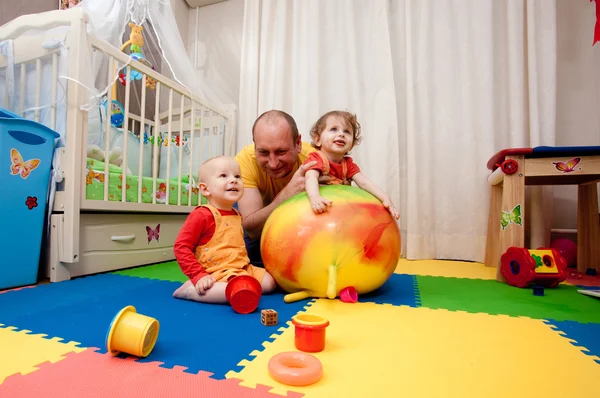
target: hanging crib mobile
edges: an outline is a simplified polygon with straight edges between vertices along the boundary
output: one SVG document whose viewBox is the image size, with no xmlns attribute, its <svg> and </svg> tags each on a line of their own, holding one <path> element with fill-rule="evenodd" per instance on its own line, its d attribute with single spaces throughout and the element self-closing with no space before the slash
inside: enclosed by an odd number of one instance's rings
<svg viewBox="0 0 600 398">
<path fill-rule="evenodd" d="M 143 52 L 142 47 L 144 46 L 143 27 L 130 22 L 129 25 L 131 29 L 129 40 L 122 44 L 121 51 L 125 52 L 125 50 L 129 45 L 129 54 L 131 58 L 144 64 L 153 70 L 155 70 L 154 66 L 147 60 Z M 122 126 L 124 119 L 124 107 L 117 99 L 117 87 L 113 84 L 113 91 L 110 116 L 111 124 L 117 128 Z M 130 72 L 130 81 L 141 80 L 143 75 L 138 71 L 133 68 Z M 146 76 L 146 88 L 155 89 L 156 85 L 156 81 L 151 76 Z M 125 67 L 119 74 L 119 81 L 124 87 L 127 83 Z"/>
</svg>

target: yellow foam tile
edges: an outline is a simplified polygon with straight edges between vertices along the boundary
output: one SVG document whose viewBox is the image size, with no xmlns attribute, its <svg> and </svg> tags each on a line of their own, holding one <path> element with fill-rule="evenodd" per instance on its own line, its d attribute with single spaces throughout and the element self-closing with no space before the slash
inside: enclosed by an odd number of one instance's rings
<svg viewBox="0 0 600 398">
<path fill-rule="evenodd" d="M 50 362 L 54 363 L 63 359 L 62 356 L 70 352 L 80 352 L 85 350 L 85 348 L 78 348 L 76 342 L 62 343 L 59 338 L 46 339 L 43 334 L 27 334 L 31 332 L 27 330 L 21 330 L 17 331 L 14 327 L 3 327 L 0 323 L 0 384 L 2 384 L 7 377 L 19 373 L 25 375 L 37 370 L 36 366 L 44 362 Z"/>
<path fill-rule="evenodd" d="M 493 280 L 496 278 L 496 269 L 492 267 L 486 267 L 483 263 L 473 262 L 442 260 L 412 260 L 400 259 L 394 273 L 427 276 L 450 277 L 474 279 Z"/>
<path fill-rule="evenodd" d="M 238 373 L 231 371 L 225 377 L 242 379 L 242 385 L 254 387 L 258 384 L 272 386 L 271 392 L 283 395 L 288 391 L 303 393 L 307 397 L 543 397 L 555 397 L 600 396 L 600 365 L 540 320 L 503 316 L 395 306 L 366 303 L 346 304 L 336 300 L 319 299 L 305 312 L 319 314 L 329 319 L 325 351 L 314 354 L 322 361 L 324 372 L 323 378 L 315 384 L 303 387 L 286 386 L 273 380 L 268 373 L 268 361 L 275 354 L 286 351 L 294 351 L 294 327 L 285 328 L 281 336 L 271 343 L 267 342 L 263 351 L 251 353 L 255 358 L 240 363 L 244 368 Z"/>
</svg>

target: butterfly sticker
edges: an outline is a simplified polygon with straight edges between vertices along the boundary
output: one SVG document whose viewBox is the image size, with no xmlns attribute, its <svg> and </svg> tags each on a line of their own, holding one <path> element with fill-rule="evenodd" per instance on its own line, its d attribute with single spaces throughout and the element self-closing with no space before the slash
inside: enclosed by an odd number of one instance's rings
<svg viewBox="0 0 600 398">
<path fill-rule="evenodd" d="M 151 227 L 147 226 L 146 227 L 147 234 L 148 240 L 148 244 L 153 240 L 151 239 L 156 239 L 157 243 L 159 241 L 159 237 L 160 225 L 159 223 L 154 230 Z"/>
<path fill-rule="evenodd" d="M 569 160 L 565 162 L 560 161 L 558 162 L 553 162 L 554 167 L 559 171 L 563 172 L 564 173 L 569 173 L 575 171 L 575 167 L 580 163 L 581 159 L 581 158 L 577 157 Z"/>
<path fill-rule="evenodd" d="M 503 231 L 510 223 L 513 223 L 522 226 L 521 206 L 522 205 L 518 204 L 509 212 L 502 211 L 501 220 L 501 226 Z"/>
<path fill-rule="evenodd" d="M 22 157 L 19 151 L 13 148 L 11 150 L 11 175 L 20 175 L 24 180 L 28 177 L 32 171 L 38 167 L 40 163 L 40 159 L 31 159 L 25 162 L 24 162 Z"/>
</svg>

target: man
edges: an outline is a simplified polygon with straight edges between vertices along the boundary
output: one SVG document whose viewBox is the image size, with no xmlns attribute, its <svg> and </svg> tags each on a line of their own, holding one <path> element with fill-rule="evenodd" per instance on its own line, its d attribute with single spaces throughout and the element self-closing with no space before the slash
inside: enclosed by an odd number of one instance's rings
<svg viewBox="0 0 600 398">
<path fill-rule="evenodd" d="M 277 110 L 270 110 L 259 116 L 255 122 L 252 129 L 253 144 L 248 145 L 239 152 L 235 158 L 240 165 L 242 177 L 245 189 L 245 193 L 238 203 L 238 208 L 243 218 L 246 246 L 251 263 L 263 267 L 260 251 L 260 239 L 263 227 L 268 217 L 278 205 L 296 194 L 305 191 L 305 170 L 317 163 L 313 162 L 306 165 L 302 165 L 314 149 L 307 143 L 302 142 L 294 119 L 287 113 Z M 329 177 L 322 177 L 319 182 L 326 182 Z"/>
</svg>

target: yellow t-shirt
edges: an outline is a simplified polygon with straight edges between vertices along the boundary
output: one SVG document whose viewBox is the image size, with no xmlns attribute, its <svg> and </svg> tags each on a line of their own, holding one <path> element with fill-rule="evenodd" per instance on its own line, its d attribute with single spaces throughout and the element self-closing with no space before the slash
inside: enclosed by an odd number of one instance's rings
<svg viewBox="0 0 600 398">
<path fill-rule="evenodd" d="M 302 142 L 302 149 L 298 156 L 298 160 L 295 165 L 291 173 L 285 178 L 274 180 L 266 175 L 266 174 L 257 164 L 254 148 L 254 144 L 250 144 L 245 147 L 236 155 L 235 160 L 239 163 L 241 171 L 243 183 L 245 188 L 257 188 L 260 192 L 265 206 L 271 203 L 274 198 L 288 183 L 301 164 L 305 162 L 309 154 L 315 150 L 309 143 Z"/>
</svg>

